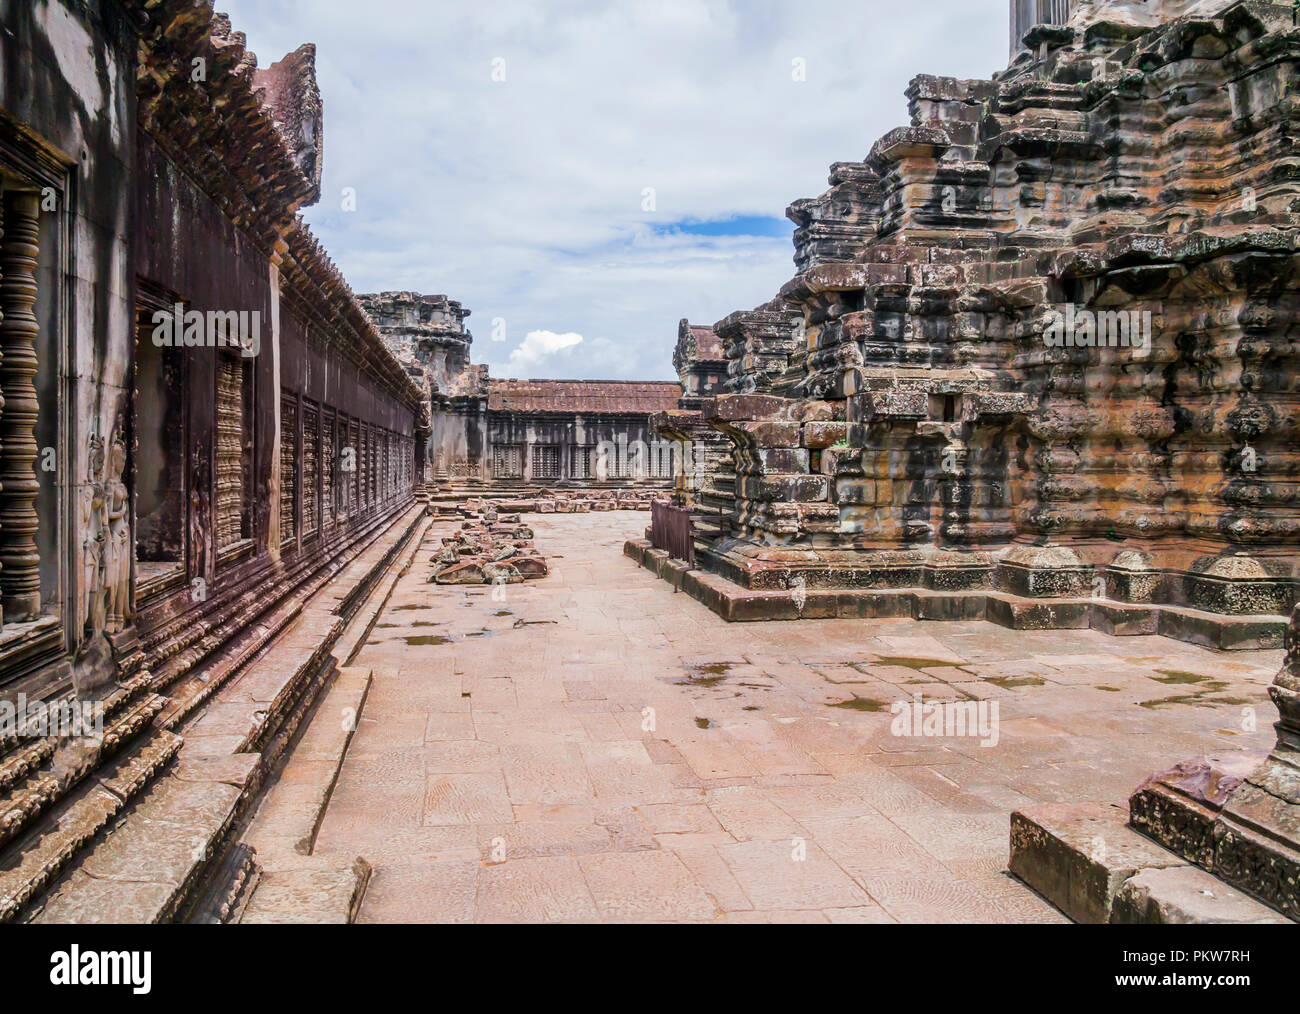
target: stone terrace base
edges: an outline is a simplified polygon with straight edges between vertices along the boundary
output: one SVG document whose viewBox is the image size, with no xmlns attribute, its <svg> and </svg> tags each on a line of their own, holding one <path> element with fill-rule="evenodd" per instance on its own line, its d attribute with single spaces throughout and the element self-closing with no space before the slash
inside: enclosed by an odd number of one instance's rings
<svg viewBox="0 0 1300 1014">
<path fill-rule="evenodd" d="M 923 588 L 859 589 L 852 588 L 820 589 L 793 588 L 777 591 L 747 589 L 718 575 L 694 569 L 654 548 L 646 538 L 627 541 L 623 553 L 731 622 L 840 618 L 909 618 L 921 620 L 985 620 L 1017 630 L 1093 629 L 1114 635 L 1156 634 L 1222 650 L 1276 649 L 1283 646 L 1288 622 L 1282 616 L 1244 616 L 1217 614 L 1181 606 L 1158 604 L 1134 604 L 1094 598 L 1030 598 L 988 589 L 942 590 Z"/>
<path fill-rule="evenodd" d="M 1289 923 L 1287 918 L 1128 827 L 1128 812 L 1120 807 L 1092 803 L 1084 804 L 1048 804 L 1012 813 L 1010 871 L 1077 922 L 1162 924 L 1177 923 Z"/>
<path fill-rule="evenodd" d="M 1265 757 L 1215 758 L 1185 762 L 1149 778 L 1130 799 L 1133 826 L 1180 857 L 1238 889 L 1268 901 L 1293 919 L 1300 919 L 1300 813 L 1300 774 L 1296 757 L 1281 749 Z"/>
</svg>

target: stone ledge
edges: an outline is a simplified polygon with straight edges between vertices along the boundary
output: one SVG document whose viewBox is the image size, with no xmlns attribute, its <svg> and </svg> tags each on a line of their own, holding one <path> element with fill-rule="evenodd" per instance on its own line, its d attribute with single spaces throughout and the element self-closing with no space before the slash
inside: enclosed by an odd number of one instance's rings
<svg viewBox="0 0 1300 1014">
<path fill-rule="evenodd" d="M 363 859 L 357 858 L 350 869 L 326 868 L 302 868 L 263 873 L 261 878 L 240 919 L 242 924 L 350 924 L 355 921 L 372 874 L 372 867 Z"/>
<path fill-rule="evenodd" d="M 259 755 L 244 754 L 236 767 L 225 760 L 207 768 L 203 762 L 187 758 L 185 779 L 175 771 L 153 785 L 115 830 L 94 848 L 76 871 L 47 897 L 31 921 L 41 923 L 157 923 L 173 919 L 208 864 L 219 851 L 224 837 L 236 818 L 241 801 L 256 777 Z"/>
<path fill-rule="evenodd" d="M 79 867 L 53 889 L 33 915 L 33 921 L 61 923 L 104 922 L 163 922 L 184 918 L 234 836 L 276 755 L 288 744 L 317 695 L 322 672 L 334 667 L 331 655 L 347 627 L 374 621 L 365 598 L 355 595 L 358 586 L 381 599 L 388 593 L 381 581 L 404 550 L 413 553 L 425 520 L 421 509 L 413 506 L 335 570 L 330 583 L 295 609 L 296 619 L 256 656 L 256 671 L 247 668 L 222 690 L 219 697 L 188 730 L 177 769 L 153 785 L 123 817 L 120 826 L 92 845 Z M 92 843 L 93 835 L 83 838 L 77 849 Z"/>
<path fill-rule="evenodd" d="M 1094 629 L 1116 636 L 1154 634 L 1221 650 L 1268 650 L 1282 648 L 1288 621 L 1282 617 L 1247 617 L 1213 614 L 1179 606 L 1122 603 L 1095 599 L 1033 599 L 993 590 L 964 590 L 938 591 L 926 588 L 865 589 L 861 588 L 822 589 L 792 588 L 782 591 L 762 591 L 747 589 L 721 576 L 697 569 L 678 570 L 685 565 L 652 548 L 646 539 L 627 540 L 623 554 L 692 596 L 729 622 L 840 618 L 908 618 L 920 620 L 984 620 L 1013 629 Z"/>
<path fill-rule="evenodd" d="M 312 852 L 316 834 L 326 810 L 372 682 L 372 671 L 367 668 L 343 668 L 327 692 L 311 722 L 294 748 L 279 781 L 270 787 L 242 840 L 255 849 L 259 866 L 271 872 L 299 867 Z"/>
<path fill-rule="evenodd" d="M 1184 866 L 1187 862 L 1127 827 L 1127 812 L 1121 808 L 1104 804 L 1049 804 L 1012 813 L 1010 871 L 1076 922 L 1096 924 L 1110 922 L 1114 901 L 1122 886 L 1139 871 Z"/>
<path fill-rule="evenodd" d="M 100 776 L 66 798 L 42 825 L 16 844 L 0 877 L 0 923 L 17 917 L 28 903 L 59 876 L 73 857 L 111 823 L 177 755 L 181 746 L 180 738 L 164 732 L 117 761 Z"/>
<path fill-rule="evenodd" d="M 1241 892 L 1230 887 L 1198 867 L 1183 865 L 1178 867 L 1144 870 L 1127 880 L 1117 892 L 1110 918 L 1111 923 L 1156 925 L 1179 924 L 1290 924 L 1290 920 Z"/>
</svg>

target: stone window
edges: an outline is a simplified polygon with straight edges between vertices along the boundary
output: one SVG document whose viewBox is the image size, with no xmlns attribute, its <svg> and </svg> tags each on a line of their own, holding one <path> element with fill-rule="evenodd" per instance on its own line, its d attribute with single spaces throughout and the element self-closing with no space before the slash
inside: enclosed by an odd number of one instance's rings
<svg viewBox="0 0 1300 1014">
<path fill-rule="evenodd" d="M 337 466 L 335 450 L 335 432 L 337 424 L 336 414 L 333 409 L 324 409 L 322 419 L 320 453 L 322 526 L 327 527 L 333 523 L 336 515 L 335 493 L 335 473 Z"/>
<path fill-rule="evenodd" d="M 349 515 L 355 516 L 361 513 L 363 506 L 361 502 L 361 484 L 364 450 L 361 440 L 361 432 L 359 420 L 354 418 L 350 421 L 349 436 L 349 458 L 351 469 L 348 479 L 348 493 Z"/>
<path fill-rule="evenodd" d="M 660 440 L 654 440 L 647 446 L 646 461 L 646 473 L 649 478 L 671 478 L 673 474 L 673 446 L 671 442 Z"/>
<path fill-rule="evenodd" d="M 216 423 L 217 427 L 216 520 L 218 550 L 227 550 L 252 540 L 252 520 L 251 499 L 253 459 L 253 373 L 249 359 L 235 355 L 220 355 L 217 362 Z"/>
<path fill-rule="evenodd" d="M 532 474 L 533 479 L 558 479 L 560 475 L 560 447 L 552 445 L 535 445 L 533 449 Z"/>
<path fill-rule="evenodd" d="M 280 546 L 287 547 L 296 540 L 296 519 L 298 482 L 297 463 L 298 421 L 298 408 L 296 396 L 284 393 L 281 400 L 280 495 Z"/>
<path fill-rule="evenodd" d="M 523 474 L 522 466 L 523 460 L 523 448 L 519 445 L 498 445 L 493 448 L 493 477 L 498 478 L 521 478 Z"/>
<path fill-rule="evenodd" d="M 304 401 L 302 411 L 303 415 L 302 438 L 303 442 L 302 457 L 302 478 L 301 487 L 303 536 L 305 540 L 317 533 L 319 526 L 317 496 L 319 472 L 318 464 L 319 426 L 319 409 L 313 403 Z"/>
<path fill-rule="evenodd" d="M 392 497 L 393 483 L 393 467 L 392 438 L 390 433 L 384 431 L 382 435 L 382 449 L 384 465 L 382 474 L 383 480 L 383 491 L 382 498 L 384 502 L 388 502 Z"/>
<path fill-rule="evenodd" d="M 616 444 L 607 443 L 598 448 L 595 470 L 597 479 L 621 479 L 626 477 L 628 473 L 628 453 L 627 449 Z"/>
<path fill-rule="evenodd" d="M 586 479 L 591 477 L 591 462 L 592 448 L 587 446 L 579 446 L 575 445 L 570 448 L 570 478 L 577 479 Z"/>
<path fill-rule="evenodd" d="M 367 484 L 366 505 L 368 509 L 373 507 L 377 504 L 378 445 L 376 432 L 373 427 L 367 427 L 367 466 L 366 470 Z"/>
</svg>

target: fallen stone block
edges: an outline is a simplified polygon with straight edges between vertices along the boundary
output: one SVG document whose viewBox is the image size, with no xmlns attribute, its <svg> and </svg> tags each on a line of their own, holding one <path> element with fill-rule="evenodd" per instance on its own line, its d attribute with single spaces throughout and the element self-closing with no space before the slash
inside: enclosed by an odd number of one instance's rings
<svg viewBox="0 0 1300 1014">
<path fill-rule="evenodd" d="M 469 560 L 434 572 L 429 582 L 446 585 L 471 584 L 480 584 L 484 582 L 484 574 L 483 567 L 477 561 Z"/>
<path fill-rule="evenodd" d="M 518 569 L 510 563 L 488 563 L 483 566 L 482 571 L 483 578 L 487 583 L 496 584 L 511 584 L 520 583 L 525 579 Z"/>
<path fill-rule="evenodd" d="M 512 559 L 509 564 L 520 574 L 527 579 L 546 577 L 550 570 L 544 559 L 534 556 L 520 556 Z"/>
</svg>

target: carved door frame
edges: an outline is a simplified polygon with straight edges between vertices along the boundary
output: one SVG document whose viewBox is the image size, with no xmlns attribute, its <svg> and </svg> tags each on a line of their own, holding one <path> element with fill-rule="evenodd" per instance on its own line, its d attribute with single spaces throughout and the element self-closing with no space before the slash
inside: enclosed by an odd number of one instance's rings
<svg viewBox="0 0 1300 1014">
<path fill-rule="evenodd" d="M 74 363 L 76 311 L 76 291 L 70 283 L 76 268 L 72 238 L 74 215 L 69 209 L 77 207 L 76 162 L 17 129 L 0 112 L 0 189 L 16 189 L 41 192 L 43 201 L 52 196 L 55 208 L 41 210 L 41 254 L 36 273 L 49 272 L 53 291 L 37 293 L 38 320 L 43 312 L 51 326 L 38 334 L 38 352 L 54 352 L 55 362 L 47 365 L 56 394 L 54 406 L 41 406 L 41 415 L 54 411 L 56 505 L 54 552 L 57 559 L 56 587 L 47 598 L 42 590 L 43 607 L 56 615 L 43 615 L 39 623 L 56 622 L 0 655 L 0 685 L 25 677 L 76 650 L 80 645 L 78 583 L 71 578 L 81 561 L 76 532 L 78 486 L 74 449 L 84 445 L 87 434 L 78 435 L 79 421 L 69 409 L 78 372 L 94 375 L 93 363 Z M 61 669 L 52 675 L 50 691 L 57 691 L 67 675 Z M 43 242 L 46 234 L 53 236 L 50 245 Z M 28 693 L 44 691 L 36 686 Z"/>
</svg>

